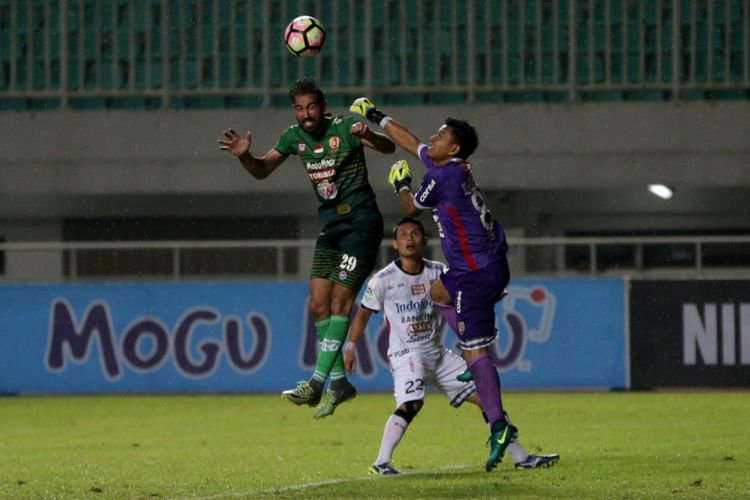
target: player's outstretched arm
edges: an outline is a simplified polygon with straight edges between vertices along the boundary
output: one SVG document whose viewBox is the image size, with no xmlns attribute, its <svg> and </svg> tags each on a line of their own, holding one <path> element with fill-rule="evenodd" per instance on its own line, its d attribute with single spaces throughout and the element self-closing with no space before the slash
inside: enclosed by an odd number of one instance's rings
<svg viewBox="0 0 750 500">
<path fill-rule="evenodd" d="M 356 369 L 356 358 L 355 351 L 356 343 L 360 340 L 364 333 L 368 321 L 373 311 L 361 306 L 353 318 L 350 328 L 349 335 L 349 340 L 344 349 L 344 366 L 349 373 L 353 373 Z"/>
<path fill-rule="evenodd" d="M 356 122 L 351 128 L 351 134 L 360 138 L 362 144 L 381 153 L 388 154 L 395 152 L 396 147 L 393 141 L 385 134 L 372 131 L 367 125 L 361 122 Z"/>
<path fill-rule="evenodd" d="M 422 209 L 418 208 L 414 203 L 413 195 L 409 189 L 405 189 L 398 192 L 399 201 L 405 214 L 411 217 L 417 218 L 422 212 Z"/>
<path fill-rule="evenodd" d="M 380 125 L 393 142 L 407 152 L 418 158 L 418 150 L 421 143 L 415 135 L 403 125 L 397 122 L 375 107 L 375 105 L 366 97 L 360 97 L 354 101 L 350 107 L 350 111 Z"/>
<path fill-rule="evenodd" d="M 266 177 L 279 165 L 287 158 L 275 149 L 270 150 L 266 155 L 260 158 L 254 157 L 250 151 L 252 140 L 251 132 L 247 132 L 245 136 L 241 136 L 231 128 L 223 132 L 226 139 L 219 139 L 218 142 L 221 150 L 227 151 L 236 156 L 240 161 L 243 166 L 251 175 L 257 179 L 262 179 Z"/>
</svg>

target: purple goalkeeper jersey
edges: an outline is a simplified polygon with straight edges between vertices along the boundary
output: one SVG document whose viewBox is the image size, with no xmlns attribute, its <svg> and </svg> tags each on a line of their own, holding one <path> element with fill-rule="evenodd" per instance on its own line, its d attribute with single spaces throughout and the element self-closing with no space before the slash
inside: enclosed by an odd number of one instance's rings
<svg viewBox="0 0 750 500">
<path fill-rule="evenodd" d="M 460 273 L 476 271 L 504 257 L 508 247 L 503 228 L 492 216 L 478 187 L 473 179 L 469 163 L 459 158 L 453 158 L 448 164 L 438 167 L 427 156 L 427 145 L 421 144 L 419 150 L 419 156 L 427 170 L 420 187 L 414 197 L 414 202 L 417 207 L 423 209 L 431 209 L 438 228 L 442 248 L 451 271 Z"/>
</svg>

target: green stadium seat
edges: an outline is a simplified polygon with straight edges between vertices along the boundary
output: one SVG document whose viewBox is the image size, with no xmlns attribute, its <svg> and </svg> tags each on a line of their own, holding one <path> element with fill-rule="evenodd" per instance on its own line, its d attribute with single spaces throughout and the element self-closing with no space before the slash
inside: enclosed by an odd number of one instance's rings
<svg viewBox="0 0 750 500">
<path fill-rule="evenodd" d="M 60 99 L 56 98 L 36 98 L 32 99 L 28 99 L 26 103 L 27 109 L 30 110 L 41 111 L 58 109 L 61 104 Z"/>
<path fill-rule="evenodd" d="M 663 101 L 666 97 L 665 92 L 661 91 L 628 91 L 624 93 L 624 99 L 628 101 Z"/>
<path fill-rule="evenodd" d="M 699 90 L 682 90 L 679 96 L 681 100 L 690 101 L 701 101 L 706 99 L 705 91 Z"/>
<path fill-rule="evenodd" d="M 625 80 L 625 74 L 623 73 L 623 69 L 624 55 L 620 52 L 611 54 L 610 64 L 611 62 L 610 73 L 610 81 L 614 83 L 623 83 Z"/>
<path fill-rule="evenodd" d="M 725 56 L 723 51 L 715 50 L 713 54 L 712 67 L 712 72 L 711 77 L 712 81 L 722 82 L 723 81 L 728 80 L 728 69 L 726 63 Z"/>
<path fill-rule="evenodd" d="M 582 93 L 580 97 L 581 101 L 586 102 L 614 102 L 623 101 L 624 97 L 623 92 L 619 91 L 601 91 L 599 92 L 586 92 Z"/>
<path fill-rule="evenodd" d="M 506 101 L 507 94 L 502 92 L 480 92 L 475 94 L 475 98 L 477 102 L 482 103 L 501 103 Z"/>
<path fill-rule="evenodd" d="M 692 10 L 693 6 L 692 2 L 679 1 L 680 21 L 681 25 L 686 26 L 690 26 L 692 22 Z M 698 11 L 701 9 L 697 9 Z"/>
<path fill-rule="evenodd" d="M 546 97 L 544 92 L 513 92 L 507 94 L 506 101 L 510 103 L 538 103 L 545 102 Z"/>
<path fill-rule="evenodd" d="M 424 104 L 446 105 L 459 104 L 463 104 L 466 100 L 466 95 L 463 93 L 459 93 L 440 92 L 436 93 L 428 93 L 424 100 Z"/>
<path fill-rule="evenodd" d="M 708 58 L 707 56 L 708 52 L 704 49 L 702 50 L 696 50 L 695 69 L 695 77 L 696 81 L 701 82 L 706 82 L 708 79 Z"/>
<path fill-rule="evenodd" d="M 0 111 L 7 111 L 18 112 L 27 111 L 28 107 L 27 99 L 11 98 L 0 98 Z"/>
<path fill-rule="evenodd" d="M 234 96 L 226 100 L 226 105 L 228 108 L 245 109 L 260 109 L 263 105 L 263 99 L 258 96 Z"/>
<path fill-rule="evenodd" d="M 227 56 L 221 56 L 219 59 L 219 74 L 217 75 L 219 87 L 223 88 L 227 88 L 232 87 L 236 85 L 236 81 L 232 81 L 231 76 L 231 64 L 232 60 Z"/>
<path fill-rule="evenodd" d="M 739 89 L 722 89 L 720 90 L 714 90 L 706 93 L 706 98 L 710 100 L 724 101 L 725 100 L 747 100 L 749 96 L 747 90 Z"/>
<path fill-rule="evenodd" d="M 386 95 L 383 100 L 384 104 L 395 106 L 414 106 L 423 105 L 425 97 L 422 93 L 408 93 L 406 94 L 395 94 L 390 96 Z"/>
<path fill-rule="evenodd" d="M 516 84 L 521 82 L 521 77 L 522 73 L 521 68 L 521 60 L 519 55 L 512 55 L 508 57 L 508 72 L 505 76 L 505 81 Z"/>
<path fill-rule="evenodd" d="M 94 98 L 84 98 L 76 97 L 72 98 L 68 101 L 68 105 L 73 109 L 80 110 L 103 110 L 108 108 L 107 99 L 98 97 Z"/>
<path fill-rule="evenodd" d="M 659 11 L 661 7 L 661 0 L 643 0 L 644 16 L 644 20 L 645 24 L 649 27 L 655 27 L 657 24 Z"/>
<path fill-rule="evenodd" d="M 508 23 L 507 34 L 508 32 L 508 45 L 507 49 L 509 54 L 515 55 L 520 54 L 521 50 L 520 50 L 522 41 L 520 41 L 520 36 L 521 32 L 520 25 L 516 22 L 512 21 Z"/>
<path fill-rule="evenodd" d="M 46 90 L 45 67 L 43 62 L 38 61 L 33 63 L 32 76 L 32 90 Z"/>
<path fill-rule="evenodd" d="M 528 27 L 532 27 L 536 26 L 538 16 L 537 13 L 537 7 L 541 7 L 542 0 L 526 0 L 523 11 L 524 15 L 524 24 Z"/>
<path fill-rule="evenodd" d="M 541 79 L 541 83 L 546 84 L 550 84 L 557 83 L 555 75 L 555 54 L 551 52 L 545 52 L 542 54 Z"/>
</svg>

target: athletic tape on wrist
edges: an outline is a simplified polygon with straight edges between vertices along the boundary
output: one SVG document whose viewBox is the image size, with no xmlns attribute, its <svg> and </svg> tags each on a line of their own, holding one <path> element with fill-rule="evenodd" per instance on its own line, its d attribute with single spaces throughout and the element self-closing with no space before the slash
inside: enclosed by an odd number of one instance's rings
<svg viewBox="0 0 750 500">
<path fill-rule="evenodd" d="M 384 116 L 379 122 L 379 126 L 382 128 L 385 128 L 387 124 L 391 121 L 392 121 L 392 118 L 388 116 Z"/>
<path fill-rule="evenodd" d="M 372 122 L 378 124 L 380 124 L 383 119 L 386 118 L 386 114 L 376 108 L 371 109 L 367 114 L 367 118 Z"/>
</svg>

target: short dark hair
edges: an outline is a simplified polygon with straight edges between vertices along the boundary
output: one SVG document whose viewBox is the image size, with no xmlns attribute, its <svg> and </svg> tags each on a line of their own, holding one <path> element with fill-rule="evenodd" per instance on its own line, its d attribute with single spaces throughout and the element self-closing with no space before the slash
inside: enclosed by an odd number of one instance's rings
<svg viewBox="0 0 750 500">
<path fill-rule="evenodd" d="M 396 223 L 393 229 L 393 238 L 395 241 L 399 227 L 404 224 L 410 223 L 418 226 L 424 236 L 427 237 L 426 232 L 424 227 L 422 223 L 418 219 L 408 216 L 404 216 L 400 221 Z"/>
<path fill-rule="evenodd" d="M 302 95 L 315 94 L 319 103 L 322 103 L 326 101 L 325 95 L 318 82 L 313 77 L 300 77 L 292 84 L 289 90 L 289 96 L 293 105 L 295 97 Z"/>
<path fill-rule="evenodd" d="M 456 156 L 465 160 L 477 149 L 479 141 L 477 133 L 474 127 L 470 125 L 467 121 L 450 117 L 445 120 L 445 125 L 451 127 L 453 136 L 456 142 L 459 146 L 459 151 Z"/>
</svg>

